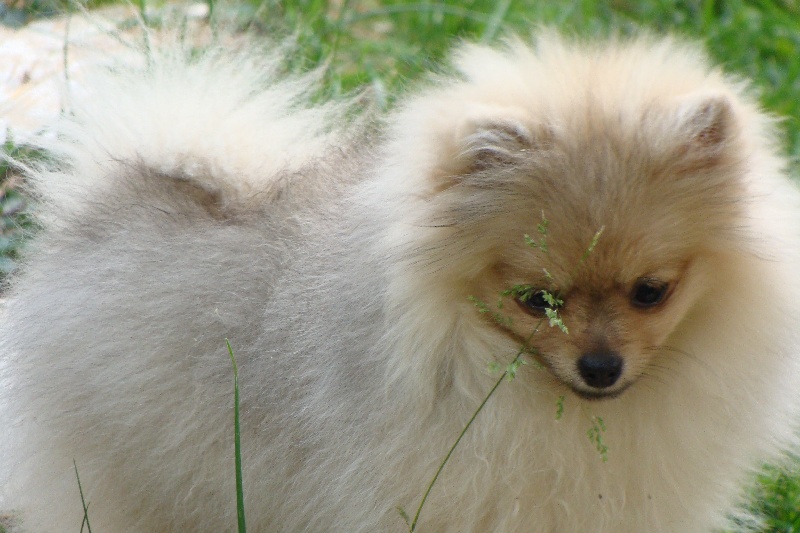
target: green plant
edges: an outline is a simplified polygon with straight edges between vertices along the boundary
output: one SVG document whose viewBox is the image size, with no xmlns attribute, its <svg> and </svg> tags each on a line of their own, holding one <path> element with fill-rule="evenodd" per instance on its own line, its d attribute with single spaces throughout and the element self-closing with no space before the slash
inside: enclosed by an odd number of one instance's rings
<svg viewBox="0 0 800 533">
<path fill-rule="evenodd" d="M 244 503 L 241 452 L 240 425 L 240 413 L 239 415 L 240 402 L 238 380 L 238 369 L 235 357 L 232 348 L 228 339 L 226 339 L 226 344 L 233 368 L 234 376 L 234 444 L 235 466 L 237 509 L 237 517 L 238 533 L 246 533 L 246 525 Z"/>
<path fill-rule="evenodd" d="M 760 523 L 754 527 L 750 525 L 749 530 L 764 533 L 795 533 L 800 531 L 800 458 L 796 456 L 791 456 L 789 461 L 781 468 L 771 465 L 765 465 L 757 478 L 757 482 L 751 491 L 750 502 L 745 510 Z"/>
<path fill-rule="evenodd" d="M 521 366 L 527 364 L 526 355 L 535 355 L 536 351 L 529 344 L 546 319 L 551 327 L 558 327 L 564 334 L 568 334 L 568 329 L 560 317 L 558 309 L 563 303 L 559 294 L 555 295 L 529 285 L 517 285 L 501 292 L 497 307 L 498 311 L 494 311 L 484 302 L 473 296 L 468 297 L 480 314 L 486 314 L 501 325 L 511 325 L 511 319 L 499 312 L 503 307 L 503 298 L 510 297 L 524 301 L 536 294 L 541 294 L 550 306 L 546 310 L 546 314 L 535 326 L 510 363 L 503 367 L 496 363 L 490 364 L 490 371 L 494 372 L 502 369 L 502 373 L 466 423 L 439 465 L 422 498 L 412 520 L 404 509 L 398 508 L 399 513 L 406 523 L 410 533 L 415 533 L 420 516 L 429 496 L 445 467 L 465 435 L 501 384 L 505 381 L 512 381 L 516 376 Z M 592 425 L 587 434 L 590 440 L 596 447 L 603 461 L 607 461 L 608 449 L 602 441 L 602 434 L 605 430 L 604 420 L 595 416 L 590 416 Z M 536 241 L 526 234 L 524 238 L 527 245 L 545 254 L 548 252 L 547 237 L 548 221 L 542 212 L 542 222 L 536 226 L 540 236 Z M 574 276 L 596 246 L 603 231 L 602 227 L 595 235 L 581 257 L 572 275 Z M 561 418 L 564 406 L 564 396 L 558 400 L 556 417 Z"/>
<path fill-rule="evenodd" d="M 81 525 L 81 533 L 83 533 L 85 525 L 88 533 L 91 533 L 91 528 L 88 515 L 88 505 L 84 497 L 82 486 L 79 475 L 76 461 L 73 460 L 76 478 L 79 490 L 82 505 L 83 509 L 83 517 Z"/>
<path fill-rule="evenodd" d="M 15 162 L 30 163 L 44 159 L 44 154 L 39 150 L 23 145 L 17 145 L 9 135 L 3 146 L 0 155 L 0 281 L 14 271 L 27 235 L 36 228 L 28 212 L 29 201 L 20 191 L 21 180 L 20 175 L 16 170 Z"/>
</svg>

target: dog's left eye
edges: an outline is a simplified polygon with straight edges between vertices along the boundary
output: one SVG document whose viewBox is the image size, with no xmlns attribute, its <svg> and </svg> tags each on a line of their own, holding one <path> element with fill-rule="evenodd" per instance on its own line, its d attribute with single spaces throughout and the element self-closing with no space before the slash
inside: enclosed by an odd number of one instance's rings
<svg viewBox="0 0 800 533">
<path fill-rule="evenodd" d="M 631 296 L 631 301 L 634 306 L 643 308 L 656 306 L 664 301 L 667 295 L 669 287 L 668 283 L 652 279 L 640 279 L 634 287 Z"/>
</svg>

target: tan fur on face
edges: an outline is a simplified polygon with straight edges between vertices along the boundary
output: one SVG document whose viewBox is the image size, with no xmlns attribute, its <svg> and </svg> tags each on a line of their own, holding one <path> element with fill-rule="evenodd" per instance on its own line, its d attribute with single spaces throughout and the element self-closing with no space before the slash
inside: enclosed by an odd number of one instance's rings
<svg viewBox="0 0 800 533">
<path fill-rule="evenodd" d="M 514 196 L 514 209 L 496 214 L 491 226 L 482 227 L 480 222 L 470 231 L 495 233 L 494 242 L 508 244 L 494 253 L 505 274 L 490 283 L 488 291 L 477 278 L 477 291 L 483 298 L 518 284 L 532 285 L 562 296 L 566 303 L 560 314 L 572 332 L 567 338 L 543 331 L 531 341 L 545 365 L 561 380 L 577 390 L 586 390 L 575 370 L 576 359 L 600 347 L 623 355 L 625 368 L 621 381 L 609 393 L 622 391 L 647 369 L 647 364 L 709 282 L 702 276 L 703 264 L 725 243 L 735 247 L 736 218 L 742 214 L 740 199 L 744 185 L 735 177 L 746 172 L 729 104 L 700 99 L 685 116 L 685 103 L 659 112 L 677 114 L 680 125 L 671 137 L 646 134 L 647 122 L 653 119 L 650 106 L 642 110 L 638 123 L 630 124 L 631 133 L 590 100 L 580 112 L 600 125 L 582 126 L 577 133 L 550 134 L 546 143 L 532 145 L 507 161 L 490 160 L 491 166 L 465 178 L 453 188 L 464 187 L 468 180 L 491 182 L 501 172 L 510 197 Z M 669 298 L 655 309 L 637 309 L 631 303 L 632 290 L 639 279 L 653 279 L 669 284 Z M 549 250 L 527 250 L 522 235 L 535 232 L 537 214 L 547 219 Z M 602 231 L 596 248 L 585 257 L 595 233 Z M 531 330 L 535 326 L 530 320 L 516 321 Z M 529 335 L 517 329 L 518 336 L 523 339 Z"/>
<path fill-rule="evenodd" d="M 424 122 L 430 129 L 419 134 L 426 137 L 441 136 L 439 147 L 453 134 L 450 149 L 433 154 L 427 180 L 436 185 L 417 212 L 425 215 L 411 223 L 424 227 L 409 244 L 425 251 L 419 262 L 433 264 L 431 283 L 453 288 L 452 298 L 466 298 L 470 292 L 492 303 L 500 292 L 518 284 L 533 285 L 562 295 L 566 303 L 561 315 L 571 332 L 569 336 L 543 328 L 531 342 L 541 360 L 559 380 L 578 391 L 587 388 L 576 374 L 575 361 L 598 346 L 622 354 L 625 372 L 612 393 L 625 389 L 648 370 L 650 360 L 668 348 L 669 336 L 710 284 L 708 263 L 723 250 L 740 248 L 744 237 L 739 219 L 746 215 L 749 159 L 762 141 L 757 118 L 718 71 L 698 69 L 697 58 L 687 55 L 674 62 L 664 42 L 650 48 L 641 43 L 583 51 L 543 39 L 535 55 L 520 44 L 490 58 L 495 69 L 514 71 L 503 78 L 474 68 L 466 58 L 462 66 L 471 83 L 439 90 L 448 100 L 437 101 L 438 92 L 409 106 L 407 115 L 430 113 Z M 636 309 L 630 300 L 635 281 L 650 277 L 670 284 L 670 298 L 656 309 Z M 548 222 L 549 253 L 529 249 L 522 236 L 534 233 L 543 216 Z M 516 341 L 527 338 L 537 321 L 511 309 Z M 452 117 L 458 128 L 448 131 L 447 113 L 460 113 L 465 101 L 470 103 L 466 118 Z M 603 231 L 594 253 L 582 259 L 596 232 Z M 544 69 L 558 73 L 555 77 L 533 75 Z M 652 83 L 647 71 L 658 72 L 659 83 Z M 487 50 L 475 54 L 488 64 Z M 420 284 L 428 275 L 417 268 Z M 426 235 L 439 244 L 426 244 Z"/>
<path fill-rule="evenodd" d="M 646 371 L 652 357 L 670 355 L 669 336 L 695 301 L 703 296 L 706 287 L 712 283 L 705 258 L 689 258 L 685 264 L 674 267 L 662 266 L 653 270 L 642 270 L 643 275 L 617 279 L 600 275 L 587 264 L 573 270 L 573 276 L 564 282 L 542 275 L 543 269 L 549 272 L 552 267 L 542 266 L 538 272 L 505 265 L 484 282 L 484 286 L 476 289 L 484 301 L 492 302 L 505 288 L 517 285 L 531 285 L 547 290 L 565 302 L 557 311 L 568 329 L 567 333 L 550 325 L 543 313 L 531 312 L 507 297 L 501 312 L 511 319 L 511 326 L 487 317 L 488 322 L 512 337 L 517 344 L 531 347 L 535 359 L 543 364 L 569 390 L 598 394 L 581 379 L 576 362 L 584 354 L 608 351 L 620 354 L 624 361 L 623 375 L 614 387 L 601 391 L 603 395 L 614 396 L 628 388 Z M 669 283 L 669 291 L 663 302 L 656 307 L 643 309 L 632 304 L 631 297 L 635 284 L 641 278 L 657 279 Z M 534 265 L 553 265 L 549 258 L 526 257 Z"/>
</svg>

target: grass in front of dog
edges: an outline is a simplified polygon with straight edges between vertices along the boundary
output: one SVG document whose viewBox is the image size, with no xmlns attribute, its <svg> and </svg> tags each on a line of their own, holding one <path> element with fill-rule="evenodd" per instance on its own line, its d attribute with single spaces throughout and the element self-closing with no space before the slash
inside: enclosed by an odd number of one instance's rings
<svg viewBox="0 0 800 533">
<path fill-rule="evenodd" d="M 234 448 L 236 493 L 237 511 L 237 529 L 238 533 L 246 533 L 246 519 L 244 499 L 241 450 L 240 425 L 240 396 L 238 380 L 238 368 L 233 350 L 228 339 L 225 339 L 226 345 L 232 363 L 234 383 Z"/>
<path fill-rule="evenodd" d="M 784 468 L 779 468 L 772 466 L 766 466 L 759 475 L 757 483 L 752 492 L 751 502 L 748 507 L 752 514 L 763 519 L 763 527 L 760 531 L 793 533 L 800 532 L 800 457 L 795 456 L 791 465 Z"/>
</svg>

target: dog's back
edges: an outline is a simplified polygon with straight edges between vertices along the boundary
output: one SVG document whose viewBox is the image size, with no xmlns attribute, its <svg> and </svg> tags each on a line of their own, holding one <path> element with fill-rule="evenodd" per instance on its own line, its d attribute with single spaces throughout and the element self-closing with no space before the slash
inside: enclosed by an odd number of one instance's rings
<svg viewBox="0 0 800 533">
<path fill-rule="evenodd" d="M 332 164 L 350 149 L 333 123 L 344 121 L 345 105 L 309 106 L 309 92 L 316 87 L 312 75 L 277 82 L 280 56 L 210 52 L 195 58 L 175 49 L 142 65 L 96 75 L 55 134 L 42 139 L 50 158 L 28 174 L 40 230 L 13 285 L 3 327 L 3 374 L 3 426 L 20 432 L 4 446 L 3 470 L 13 460 L 17 474 L 7 488 L 9 502 L 26 512 L 25 527 L 31 531 L 68 531 L 67 516 L 78 526 L 82 512 L 72 465 L 74 459 L 89 496 L 96 526 L 116 531 L 123 522 L 132 530 L 158 530 L 175 517 L 171 531 L 226 531 L 235 520 L 233 477 L 223 461 L 232 458 L 232 371 L 224 340 L 230 338 L 244 364 L 260 332 L 273 287 L 299 239 L 296 218 L 322 201 L 335 201 L 339 185 L 359 173 L 351 163 Z M 219 509 L 214 519 L 207 515 L 209 502 Z M 163 501 L 164 492 L 176 494 L 177 500 Z M 204 452 L 187 454 L 187 446 Z"/>
</svg>

